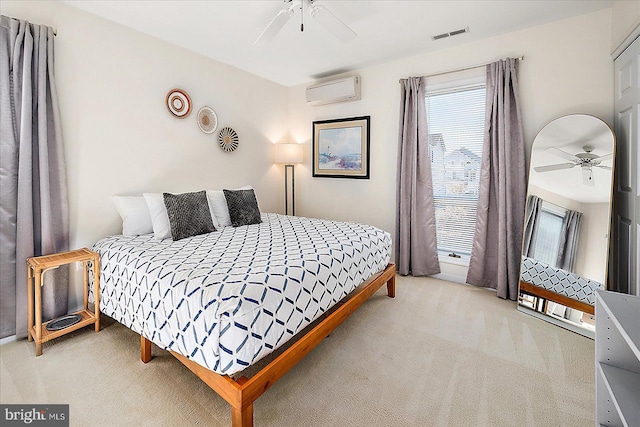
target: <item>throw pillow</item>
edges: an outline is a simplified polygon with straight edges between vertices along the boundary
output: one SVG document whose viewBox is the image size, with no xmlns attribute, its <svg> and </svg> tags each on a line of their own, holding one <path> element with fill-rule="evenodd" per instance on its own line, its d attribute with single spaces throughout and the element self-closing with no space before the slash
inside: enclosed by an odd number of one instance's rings
<svg viewBox="0 0 640 427">
<path fill-rule="evenodd" d="M 228 207 L 232 227 L 262 223 L 261 216 L 254 190 L 227 190 L 223 190 Z"/>
<path fill-rule="evenodd" d="M 231 221 L 226 199 L 223 190 L 207 190 L 207 195 L 214 218 L 214 225 L 222 227 L 229 226 L 231 225 Z M 252 187 L 247 185 L 234 190 L 247 190 L 252 189 Z M 215 222 L 217 219 L 217 225 Z"/>
<path fill-rule="evenodd" d="M 197 192 L 177 194 L 163 193 L 163 197 L 170 225 L 172 238 L 174 241 L 189 237 L 212 232 L 216 230 L 213 223 L 205 190 Z"/>
</svg>

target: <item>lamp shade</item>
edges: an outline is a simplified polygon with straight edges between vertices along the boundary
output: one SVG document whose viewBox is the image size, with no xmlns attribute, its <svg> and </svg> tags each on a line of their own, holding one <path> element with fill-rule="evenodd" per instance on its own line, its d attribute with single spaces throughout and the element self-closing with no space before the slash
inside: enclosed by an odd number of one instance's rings
<svg viewBox="0 0 640 427">
<path fill-rule="evenodd" d="M 281 163 L 288 164 L 301 163 L 303 160 L 303 147 L 301 144 L 293 143 L 282 143 L 278 144 L 275 144 L 275 163 Z"/>
</svg>

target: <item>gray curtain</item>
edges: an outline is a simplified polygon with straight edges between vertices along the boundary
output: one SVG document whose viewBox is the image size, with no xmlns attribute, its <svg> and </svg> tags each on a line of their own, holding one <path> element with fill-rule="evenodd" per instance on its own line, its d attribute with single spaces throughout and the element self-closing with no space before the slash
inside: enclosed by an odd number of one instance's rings
<svg viewBox="0 0 640 427">
<path fill-rule="evenodd" d="M 523 236 L 522 254 L 523 256 L 532 257 L 535 250 L 535 245 L 534 236 L 535 236 L 543 200 L 534 195 L 530 195 L 528 201 L 525 216 L 525 224 Z"/>
<path fill-rule="evenodd" d="M 27 312 L 26 261 L 28 257 L 59 252 L 68 250 L 68 208 L 65 169 L 57 96 L 54 83 L 54 35 L 51 28 L 8 17 L 0 16 L 0 166 L 0 338 L 16 334 L 18 338 L 26 336 Z M 43 320 L 66 314 L 68 294 L 67 271 L 62 268 L 46 274 L 43 289 Z"/>
<path fill-rule="evenodd" d="M 526 175 L 524 142 L 519 102 L 517 73 L 518 59 L 507 59 L 487 65 L 487 101 L 484 143 L 480 179 L 477 222 L 467 278 L 467 283 L 496 289 L 498 297 L 515 300 L 517 295 L 526 192 Z"/>
<path fill-rule="evenodd" d="M 436 228 L 428 137 L 425 98 L 424 80 L 419 76 L 401 80 L 401 93 L 396 205 L 396 249 L 395 256 L 398 272 L 402 275 L 411 274 L 415 276 L 431 275 L 441 273 L 437 253 Z"/>
<path fill-rule="evenodd" d="M 573 272 L 577 248 L 580 224 L 582 217 L 582 213 L 571 210 L 567 210 L 563 221 L 561 239 L 560 237 L 558 256 L 556 265 L 557 267 L 567 271 Z"/>
</svg>

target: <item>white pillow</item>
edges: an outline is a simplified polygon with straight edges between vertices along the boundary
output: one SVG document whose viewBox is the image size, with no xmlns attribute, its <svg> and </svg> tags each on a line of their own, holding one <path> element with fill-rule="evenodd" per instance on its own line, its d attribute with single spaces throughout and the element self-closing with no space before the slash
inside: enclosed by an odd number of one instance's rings
<svg viewBox="0 0 640 427">
<path fill-rule="evenodd" d="M 216 220 L 220 227 L 231 226 L 231 221 L 225 196 L 223 190 L 207 190 L 207 196 L 210 207 L 213 213 L 214 223 L 217 229 L 218 225 L 215 224 Z M 254 189 L 249 185 L 242 187 L 234 190 L 245 190 Z"/>
<path fill-rule="evenodd" d="M 152 223 L 154 236 L 156 239 L 163 240 L 171 237 L 171 229 L 168 216 L 164 202 L 163 193 L 143 193 L 143 196 L 146 202 L 150 215 Z"/>
<path fill-rule="evenodd" d="M 164 198 L 162 193 L 143 193 L 144 199 L 150 215 L 154 236 L 156 239 L 163 240 L 171 237 L 171 228 L 168 216 L 164 202 Z M 212 219 L 213 224 L 216 229 L 220 227 L 213 210 L 210 198 L 208 196 L 210 191 L 207 191 L 207 198 Z"/>
<path fill-rule="evenodd" d="M 134 236 L 138 235 L 149 234 L 153 232 L 152 220 L 145 200 L 143 196 L 112 196 L 112 200 L 118 212 L 122 219 L 122 234 L 126 236 Z"/>
</svg>

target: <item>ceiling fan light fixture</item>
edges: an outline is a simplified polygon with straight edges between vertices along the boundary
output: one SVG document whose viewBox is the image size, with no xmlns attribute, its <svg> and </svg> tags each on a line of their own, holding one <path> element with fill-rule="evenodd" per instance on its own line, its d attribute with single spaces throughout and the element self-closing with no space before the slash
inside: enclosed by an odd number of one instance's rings
<svg viewBox="0 0 640 427">
<path fill-rule="evenodd" d="M 595 186 L 592 167 L 589 165 L 585 164 L 581 165 L 581 166 L 583 178 L 583 184 L 586 185 L 591 186 Z"/>
<path fill-rule="evenodd" d="M 582 147 L 584 152 L 572 154 L 555 147 L 547 147 L 545 151 L 567 160 L 571 160 L 571 163 L 564 163 L 541 166 L 537 166 L 532 169 L 537 172 L 547 172 L 556 171 L 564 169 L 569 169 L 575 166 L 580 166 L 582 171 L 583 185 L 595 186 L 595 182 L 593 172 L 593 166 L 605 170 L 611 170 L 611 166 L 602 165 L 601 162 L 613 159 L 613 153 L 600 156 L 593 153 L 594 147 L 586 145 Z"/>
<path fill-rule="evenodd" d="M 315 0 L 300 0 L 299 3 L 295 0 L 284 0 L 287 6 L 279 11 L 256 40 L 254 45 L 271 41 L 282 29 L 287 21 L 294 13 L 295 9 L 299 8 L 301 12 L 301 31 L 304 31 L 304 11 L 305 7 L 316 21 L 339 40 L 345 43 L 354 40 L 358 35 L 324 6 L 315 4 Z"/>
</svg>

